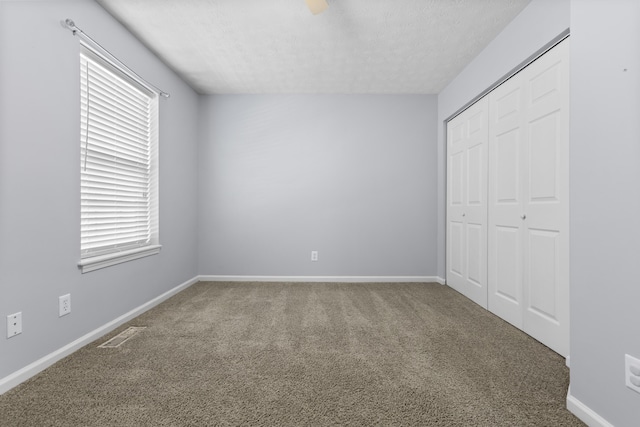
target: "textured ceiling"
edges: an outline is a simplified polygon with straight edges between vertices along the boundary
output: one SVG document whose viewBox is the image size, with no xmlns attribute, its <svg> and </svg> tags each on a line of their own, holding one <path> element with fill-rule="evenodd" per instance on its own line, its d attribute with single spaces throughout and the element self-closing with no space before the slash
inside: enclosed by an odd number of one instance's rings
<svg viewBox="0 0 640 427">
<path fill-rule="evenodd" d="M 435 94 L 446 86 L 531 0 L 328 0 L 329 8 L 319 15 L 312 15 L 303 0 L 97 0 L 100 4 L 128 28 L 200 93 L 410 93 Z"/>
</svg>

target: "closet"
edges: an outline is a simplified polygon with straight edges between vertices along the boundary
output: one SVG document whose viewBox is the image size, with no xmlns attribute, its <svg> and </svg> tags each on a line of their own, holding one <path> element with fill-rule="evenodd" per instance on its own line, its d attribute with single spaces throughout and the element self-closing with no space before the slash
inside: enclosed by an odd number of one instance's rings
<svg viewBox="0 0 640 427">
<path fill-rule="evenodd" d="M 447 284 L 469 298 L 540 341 L 563 356 L 569 353 L 569 134 L 569 40 L 565 39 L 448 122 L 447 129 Z"/>
</svg>

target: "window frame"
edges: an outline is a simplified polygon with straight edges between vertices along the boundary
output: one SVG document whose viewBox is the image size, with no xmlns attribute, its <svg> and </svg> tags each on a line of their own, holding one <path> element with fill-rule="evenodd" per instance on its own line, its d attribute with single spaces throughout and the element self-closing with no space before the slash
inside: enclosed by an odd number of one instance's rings
<svg viewBox="0 0 640 427">
<path fill-rule="evenodd" d="M 81 206 L 80 241 L 80 260 L 77 265 L 83 274 L 88 272 L 159 253 L 161 248 L 159 241 L 159 161 L 158 157 L 159 147 L 159 94 L 143 85 L 125 70 L 86 43 L 81 42 L 80 61 L 80 158 L 80 183 L 81 187 L 80 202 Z M 148 142 L 148 178 L 146 195 L 148 199 L 144 211 L 148 218 L 147 229 L 144 242 L 128 242 L 122 246 L 114 244 L 107 248 L 95 249 L 87 249 L 83 242 L 83 238 L 88 237 L 86 232 L 82 230 L 84 220 L 83 205 L 85 199 L 82 188 L 85 176 L 83 171 L 86 167 L 87 148 L 91 146 L 91 138 L 87 139 L 87 132 L 92 126 L 90 114 L 83 109 L 83 102 L 87 102 L 90 97 L 89 92 L 94 86 L 88 87 L 88 91 L 82 89 L 83 84 L 90 85 L 89 80 L 84 81 L 86 73 L 82 69 L 86 61 L 90 61 L 89 67 L 96 66 L 111 74 L 117 81 L 133 88 L 148 98 L 149 106 L 147 116 L 149 121 Z M 118 236 L 117 231 L 111 236 Z M 93 127 L 98 122 L 94 120 Z"/>
</svg>

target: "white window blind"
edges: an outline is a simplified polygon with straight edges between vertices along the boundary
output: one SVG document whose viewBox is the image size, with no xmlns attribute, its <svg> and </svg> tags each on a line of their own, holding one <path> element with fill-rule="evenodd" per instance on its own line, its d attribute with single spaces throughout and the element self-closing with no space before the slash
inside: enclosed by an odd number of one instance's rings
<svg viewBox="0 0 640 427">
<path fill-rule="evenodd" d="M 89 49 L 83 48 L 80 64 L 81 74 L 81 258 L 102 257 L 107 254 L 131 253 L 135 249 L 158 244 L 157 179 L 157 122 L 158 118 L 157 95 L 136 84 Z"/>
</svg>

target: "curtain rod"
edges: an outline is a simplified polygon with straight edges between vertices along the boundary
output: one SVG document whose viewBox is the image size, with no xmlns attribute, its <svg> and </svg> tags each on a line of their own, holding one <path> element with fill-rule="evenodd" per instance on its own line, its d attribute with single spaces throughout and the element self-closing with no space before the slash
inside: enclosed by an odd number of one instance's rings
<svg viewBox="0 0 640 427">
<path fill-rule="evenodd" d="M 76 26 L 73 20 L 67 18 L 63 21 L 61 21 L 61 25 L 71 31 L 74 36 L 76 35 L 90 42 L 96 46 L 109 56 L 112 59 L 116 61 L 118 66 L 135 80 L 139 83 L 157 93 L 164 98 L 169 98 L 170 94 L 160 89 L 146 80 L 130 68 L 105 48 Z"/>
</svg>

